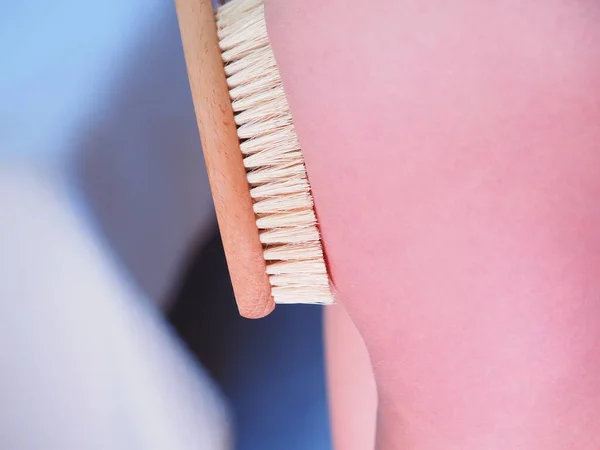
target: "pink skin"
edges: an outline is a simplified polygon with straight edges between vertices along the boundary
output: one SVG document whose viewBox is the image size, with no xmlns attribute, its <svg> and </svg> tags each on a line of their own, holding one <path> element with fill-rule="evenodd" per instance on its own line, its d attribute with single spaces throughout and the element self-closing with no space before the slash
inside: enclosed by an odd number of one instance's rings
<svg viewBox="0 0 600 450">
<path fill-rule="evenodd" d="M 464 0 L 460 2 L 389 0 L 371 3 L 348 0 L 268 0 L 267 9 L 269 32 L 304 153 L 337 293 L 365 339 L 374 368 L 380 402 L 378 444 L 380 449 L 487 449 L 596 449 L 600 447 L 600 120 L 600 3 L 596 1 Z"/>
<path fill-rule="evenodd" d="M 368 354 L 364 343 L 358 331 L 341 304 L 337 304 L 326 308 L 325 313 L 325 332 L 328 386 L 328 397 L 330 409 L 330 419 L 331 432 L 336 450 L 365 450 L 372 449 L 375 439 L 377 400 L 376 387 Z"/>
</svg>

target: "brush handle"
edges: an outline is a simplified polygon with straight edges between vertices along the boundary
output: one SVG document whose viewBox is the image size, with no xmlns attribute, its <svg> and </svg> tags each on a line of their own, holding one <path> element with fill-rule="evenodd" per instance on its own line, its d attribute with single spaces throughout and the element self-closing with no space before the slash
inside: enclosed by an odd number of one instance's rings
<svg viewBox="0 0 600 450">
<path fill-rule="evenodd" d="M 234 292 L 240 313 L 243 317 L 252 318 L 263 317 L 273 310 L 275 305 L 271 293 L 262 246 L 254 212 L 235 123 L 218 42 L 214 12 L 210 0 L 176 0 L 176 7 L 192 96 L 218 222 Z"/>
</svg>

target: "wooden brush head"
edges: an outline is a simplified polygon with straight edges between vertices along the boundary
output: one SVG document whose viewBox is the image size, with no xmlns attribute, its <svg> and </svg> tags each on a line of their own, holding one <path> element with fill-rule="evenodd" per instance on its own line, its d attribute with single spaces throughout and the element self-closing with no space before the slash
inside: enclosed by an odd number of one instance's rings
<svg viewBox="0 0 600 450">
<path fill-rule="evenodd" d="M 235 0 L 220 7 L 214 12 L 209 0 L 177 0 L 176 4 L 194 103 L 218 220 L 231 278 L 240 313 L 247 317 L 262 317 L 274 309 L 274 303 L 306 303 L 331 304 L 333 298 L 302 153 L 273 53 L 268 40 L 262 0 Z"/>
</svg>

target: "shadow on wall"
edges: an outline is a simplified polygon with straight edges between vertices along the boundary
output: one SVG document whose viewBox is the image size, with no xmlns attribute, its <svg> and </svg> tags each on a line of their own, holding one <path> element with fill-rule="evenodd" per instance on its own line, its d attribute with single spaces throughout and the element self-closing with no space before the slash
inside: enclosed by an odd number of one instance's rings
<svg viewBox="0 0 600 450">
<path fill-rule="evenodd" d="M 241 318 L 237 313 L 220 238 L 216 229 L 211 239 L 198 250 L 176 293 L 177 300 L 169 316 L 171 321 L 190 348 L 208 367 L 211 373 L 219 382 L 226 396 L 230 399 L 236 428 L 237 450 L 331 450 L 322 343 L 322 307 L 314 305 L 279 305 L 274 312 L 265 319 L 249 320 Z"/>
<path fill-rule="evenodd" d="M 111 83 L 101 113 L 80 135 L 75 153 L 74 176 L 92 210 L 99 227 L 123 263 L 146 294 L 155 302 L 164 303 L 192 243 L 212 226 L 214 213 L 205 171 L 174 8 L 169 3 L 143 34 L 120 74 Z"/>
</svg>

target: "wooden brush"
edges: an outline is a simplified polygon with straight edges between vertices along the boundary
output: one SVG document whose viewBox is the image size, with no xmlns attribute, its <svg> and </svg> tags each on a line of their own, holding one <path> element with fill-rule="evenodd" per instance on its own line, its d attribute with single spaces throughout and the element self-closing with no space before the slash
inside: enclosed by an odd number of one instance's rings
<svg viewBox="0 0 600 450">
<path fill-rule="evenodd" d="M 263 0 L 234 0 L 214 10 L 209 0 L 175 0 L 192 94 L 219 226 L 235 296 L 241 315 L 251 318 L 261 317 L 272 311 L 276 303 L 329 304 L 333 302 L 332 292 L 302 153 L 265 25 Z"/>
</svg>

